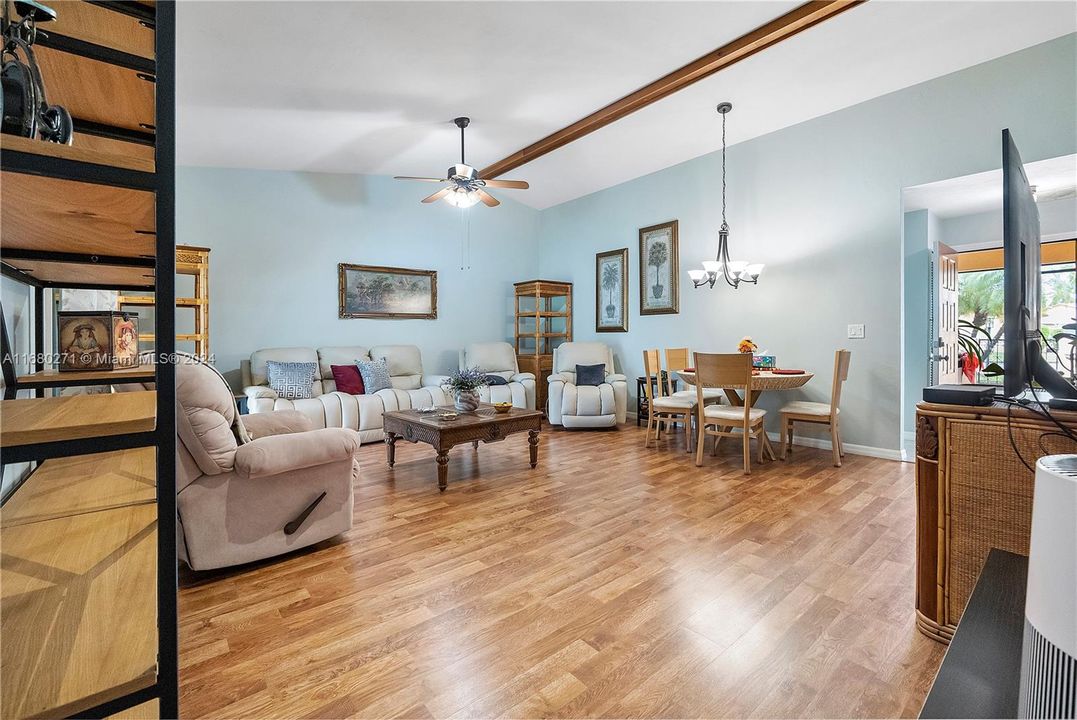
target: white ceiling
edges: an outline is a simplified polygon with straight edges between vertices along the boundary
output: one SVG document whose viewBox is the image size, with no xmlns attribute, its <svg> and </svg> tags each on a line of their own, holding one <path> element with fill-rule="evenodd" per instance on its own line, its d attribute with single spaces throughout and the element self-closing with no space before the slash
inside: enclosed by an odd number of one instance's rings
<svg viewBox="0 0 1077 720">
<path fill-rule="evenodd" d="M 964 176 L 907 188 L 902 192 L 904 211 L 927 209 L 937 216 L 944 219 L 1002 209 L 1003 185 L 1002 169 Z M 1036 188 L 1036 199 L 1039 204 L 1077 197 L 1077 155 L 1068 155 L 1025 164 L 1025 172 L 1030 184 Z"/>
<path fill-rule="evenodd" d="M 478 167 L 492 163 L 800 4 L 783 0 L 763 2 L 643 2 L 195 2 L 178 4 L 178 160 L 181 164 L 371 174 L 443 175 L 459 154 L 454 116 L 471 115 L 467 161 Z M 530 181 L 532 190 L 496 192 L 542 209 L 713 151 L 720 146 L 714 104 L 727 98 L 737 106 L 727 135 L 733 144 L 1069 33 L 1077 31 L 1077 11 L 1073 2 L 985 2 L 872 0 L 509 174 Z M 429 189 L 416 183 L 416 199 Z"/>
</svg>

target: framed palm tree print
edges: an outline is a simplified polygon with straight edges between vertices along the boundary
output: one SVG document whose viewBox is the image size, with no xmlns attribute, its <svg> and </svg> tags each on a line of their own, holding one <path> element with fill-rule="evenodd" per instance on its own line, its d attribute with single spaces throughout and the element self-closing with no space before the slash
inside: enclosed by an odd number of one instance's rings
<svg viewBox="0 0 1077 720">
<path fill-rule="evenodd" d="M 640 315 L 673 314 L 679 313 L 679 265 L 678 220 L 639 229 L 639 240 Z"/>
<path fill-rule="evenodd" d="M 628 264 L 628 248 L 624 248 L 596 254 L 596 332 L 628 332 L 627 306 L 628 302 L 627 274 Z"/>
</svg>

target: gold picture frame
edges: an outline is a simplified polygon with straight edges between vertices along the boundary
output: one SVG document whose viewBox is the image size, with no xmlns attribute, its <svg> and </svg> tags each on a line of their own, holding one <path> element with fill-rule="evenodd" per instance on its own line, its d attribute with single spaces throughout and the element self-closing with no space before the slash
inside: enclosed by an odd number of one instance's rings
<svg viewBox="0 0 1077 720">
<path fill-rule="evenodd" d="M 340 318 L 400 319 L 437 319 L 437 271 L 339 263 L 338 268 L 338 301 Z"/>
<path fill-rule="evenodd" d="M 627 247 L 596 254 L 595 318 L 596 332 L 628 332 L 628 261 L 629 251 Z"/>
<path fill-rule="evenodd" d="M 639 263 L 640 315 L 676 314 L 679 312 L 679 257 L 678 220 L 663 223 L 639 229 Z M 650 285 L 649 278 L 651 267 L 655 272 L 655 283 Z"/>
</svg>

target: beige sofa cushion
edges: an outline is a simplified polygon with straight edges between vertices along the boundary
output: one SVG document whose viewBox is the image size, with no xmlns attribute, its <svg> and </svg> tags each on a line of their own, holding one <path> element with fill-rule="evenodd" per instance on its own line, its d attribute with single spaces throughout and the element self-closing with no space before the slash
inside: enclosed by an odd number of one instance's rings
<svg viewBox="0 0 1077 720">
<path fill-rule="evenodd" d="M 302 362 L 319 364 L 320 371 L 319 357 L 313 348 L 301 347 L 292 347 L 290 348 L 272 348 L 255 351 L 251 356 L 250 367 L 251 380 L 253 385 L 265 385 L 268 381 L 266 361 L 289 362 Z M 315 378 L 312 389 L 312 396 L 317 397 L 325 392 L 320 378 Z"/>
<path fill-rule="evenodd" d="M 355 365 L 358 360 L 369 360 L 369 349 L 363 346 L 336 346 L 318 348 L 317 352 L 319 365 L 319 371 L 325 393 L 337 391 L 331 367 L 335 365 Z"/>
<path fill-rule="evenodd" d="M 512 345 L 506 342 L 490 342 L 486 343 L 474 343 L 467 346 L 464 351 L 463 364 L 467 367 L 479 367 L 491 374 L 507 375 L 510 377 L 517 372 L 517 361 Z"/>
<path fill-rule="evenodd" d="M 414 345 L 379 345 L 370 348 L 370 356 L 372 360 L 384 359 L 388 366 L 391 379 L 394 388 L 402 390 L 414 390 L 422 387 L 422 376 L 423 372 L 420 349 Z"/>
</svg>

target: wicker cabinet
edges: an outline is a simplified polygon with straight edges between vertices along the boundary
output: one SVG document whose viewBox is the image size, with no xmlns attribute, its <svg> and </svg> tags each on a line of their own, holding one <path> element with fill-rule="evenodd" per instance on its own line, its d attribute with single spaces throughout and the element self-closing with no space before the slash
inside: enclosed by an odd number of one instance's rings
<svg viewBox="0 0 1077 720">
<path fill-rule="evenodd" d="M 533 373 L 536 378 L 536 402 L 539 409 L 545 410 L 547 391 L 546 379 L 552 370 L 552 353 L 555 348 L 572 339 L 572 284 L 567 282 L 533 280 L 515 284 L 515 349 L 520 371 Z"/>
<path fill-rule="evenodd" d="M 916 624 L 923 634 L 949 644 L 990 550 L 995 547 L 1026 556 L 1029 551 L 1034 474 L 1021 461 L 1033 465 L 1043 455 L 1073 452 L 1073 443 L 1058 434 L 1058 428 L 1048 420 L 1021 407 L 1009 410 L 1005 406 L 975 407 L 919 403 L 916 411 L 916 491 L 917 513 L 916 536 Z M 1052 411 L 1056 419 L 1077 430 L 1077 413 Z"/>
</svg>

